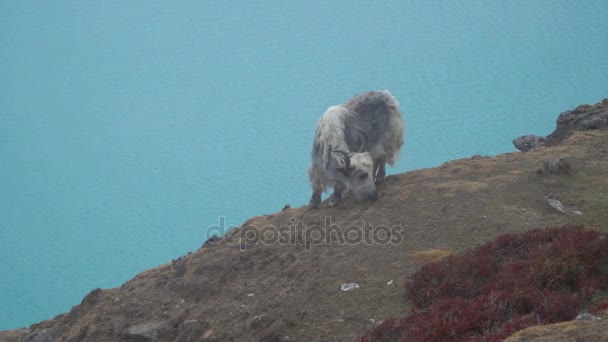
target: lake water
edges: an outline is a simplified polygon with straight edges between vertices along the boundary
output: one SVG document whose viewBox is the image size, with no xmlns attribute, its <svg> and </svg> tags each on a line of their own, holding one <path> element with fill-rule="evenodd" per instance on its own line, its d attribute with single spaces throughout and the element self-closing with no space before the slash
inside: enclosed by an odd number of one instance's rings
<svg viewBox="0 0 608 342">
<path fill-rule="evenodd" d="M 449 159 L 514 151 L 510 140 L 526 133 L 547 134 L 553 130 L 557 115 L 582 103 L 594 103 L 608 96 L 608 3 L 604 1 L 308 1 L 146 1 L 73 1 L 3 1 L 0 9 L 0 329 L 21 327 L 66 311 L 92 289 L 118 286 L 138 273 L 196 249 L 203 243 L 205 230 L 224 216 L 227 224 L 238 225 L 251 216 L 278 211 L 287 203 L 297 207 L 307 203 L 310 193 L 306 172 L 315 124 L 325 109 L 363 91 L 387 88 L 401 101 L 407 127 L 405 148 L 398 164 L 389 173 L 439 165 Z"/>
</svg>

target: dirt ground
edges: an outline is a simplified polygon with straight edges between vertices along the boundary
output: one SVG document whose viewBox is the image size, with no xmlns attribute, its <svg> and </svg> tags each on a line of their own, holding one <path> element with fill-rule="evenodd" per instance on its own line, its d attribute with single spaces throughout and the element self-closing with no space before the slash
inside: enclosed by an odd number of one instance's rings
<svg viewBox="0 0 608 342">
<path fill-rule="evenodd" d="M 357 203 L 348 199 L 335 209 L 323 204 L 320 209 L 288 208 L 273 214 L 253 218 L 216 241 L 208 242 L 199 250 L 166 264 L 144 272 L 117 288 L 93 291 L 69 312 L 25 329 L 0 333 L 0 340 L 17 341 L 25 337 L 31 341 L 350 341 L 388 317 L 403 316 L 410 308 L 402 285 L 405 277 L 418 269 L 427 254 L 461 251 L 489 240 L 500 234 L 542 227 L 574 223 L 608 231 L 608 130 L 594 130 L 576 133 L 557 146 L 545 147 L 525 153 L 509 153 L 491 157 L 478 156 L 447 162 L 437 168 L 422 169 L 388 177 L 379 187 L 380 199 L 371 203 Z M 571 165 L 570 172 L 558 173 L 543 171 L 544 162 L 566 157 Z M 563 213 L 550 206 L 547 197 L 560 201 L 564 209 Z M 341 284 L 356 283 L 360 287 L 347 291 L 341 291 Z M 326 220 L 331 220 L 330 239 L 326 242 L 327 233 Z M 266 238 L 254 241 L 264 233 Z"/>
</svg>

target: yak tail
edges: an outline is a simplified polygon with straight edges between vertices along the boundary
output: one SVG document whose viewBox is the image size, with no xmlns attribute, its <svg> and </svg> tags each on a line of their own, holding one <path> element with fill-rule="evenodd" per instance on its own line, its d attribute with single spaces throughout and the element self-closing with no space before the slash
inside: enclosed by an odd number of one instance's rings
<svg viewBox="0 0 608 342">
<path fill-rule="evenodd" d="M 330 145 L 325 145 L 327 146 L 323 146 L 323 166 L 324 170 L 329 170 L 329 165 L 331 160 L 332 146 Z"/>
</svg>

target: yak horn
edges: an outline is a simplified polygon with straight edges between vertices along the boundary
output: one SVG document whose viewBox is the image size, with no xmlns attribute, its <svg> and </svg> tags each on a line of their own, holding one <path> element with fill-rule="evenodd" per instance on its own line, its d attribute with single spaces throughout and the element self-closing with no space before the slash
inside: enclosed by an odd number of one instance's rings
<svg viewBox="0 0 608 342">
<path fill-rule="evenodd" d="M 341 150 L 332 150 L 332 152 L 338 153 L 343 155 L 345 160 L 345 169 L 348 170 L 350 169 L 350 158 L 352 154 L 353 153 L 343 151 Z"/>
</svg>

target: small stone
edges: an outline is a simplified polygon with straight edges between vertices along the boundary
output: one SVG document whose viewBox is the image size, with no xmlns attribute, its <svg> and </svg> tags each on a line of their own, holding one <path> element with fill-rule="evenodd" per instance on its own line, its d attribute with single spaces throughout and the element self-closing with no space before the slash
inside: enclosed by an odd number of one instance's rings
<svg viewBox="0 0 608 342">
<path fill-rule="evenodd" d="M 341 290 L 344 291 L 348 291 L 359 288 L 359 285 L 355 283 L 345 283 L 341 285 Z"/>
<path fill-rule="evenodd" d="M 202 335 L 201 336 L 200 340 L 204 341 L 208 340 L 212 337 L 214 333 L 213 330 L 208 330 Z"/>
<path fill-rule="evenodd" d="M 386 283 L 388 285 L 392 285 L 393 284 L 393 280 L 391 280 Z"/>
<path fill-rule="evenodd" d="M 588 313 L 581 313 L 583 314 L 579 314 L 575 319 L 575 320 L 579 320 L 592 321 L 601 320 L 601 317 L 596 316 Z"/>
<path fill-rule="evenodd" d="M 165 322 L 152 322 L 131 326 L 127 330 L 128 334 L 131 335 L 151 340 L 155 340 L 158 335 L 158 331 L 165 326 Z"/>
<path fill-rule="evenodd" d="M 262 329 L 268 327 L 276 320 L 267 314 L 261 314 L 254 317 L 253 317 L 248 326 L 252 329 Z"/>
<path fill-rule="evenodd" d="M 567 213 L 565 208 L 564 208 L 562 204 L 559 200 L 552 198 L 547 198 L 546 200 L 549 205 L 550 206 L 557 211 L 561 213 L 565 214 Z"/>
<path fill-rule="evenodd" d="M 565 207 L 556 197 L 555 195 L 550 195 L 545 198 L 548 204 L 554 209 L 559 212 L 563 214 L 571 214 L 569 213 L 579 216 L 584 214 L 581 211 L 570 208 Z"/>
</svg>

